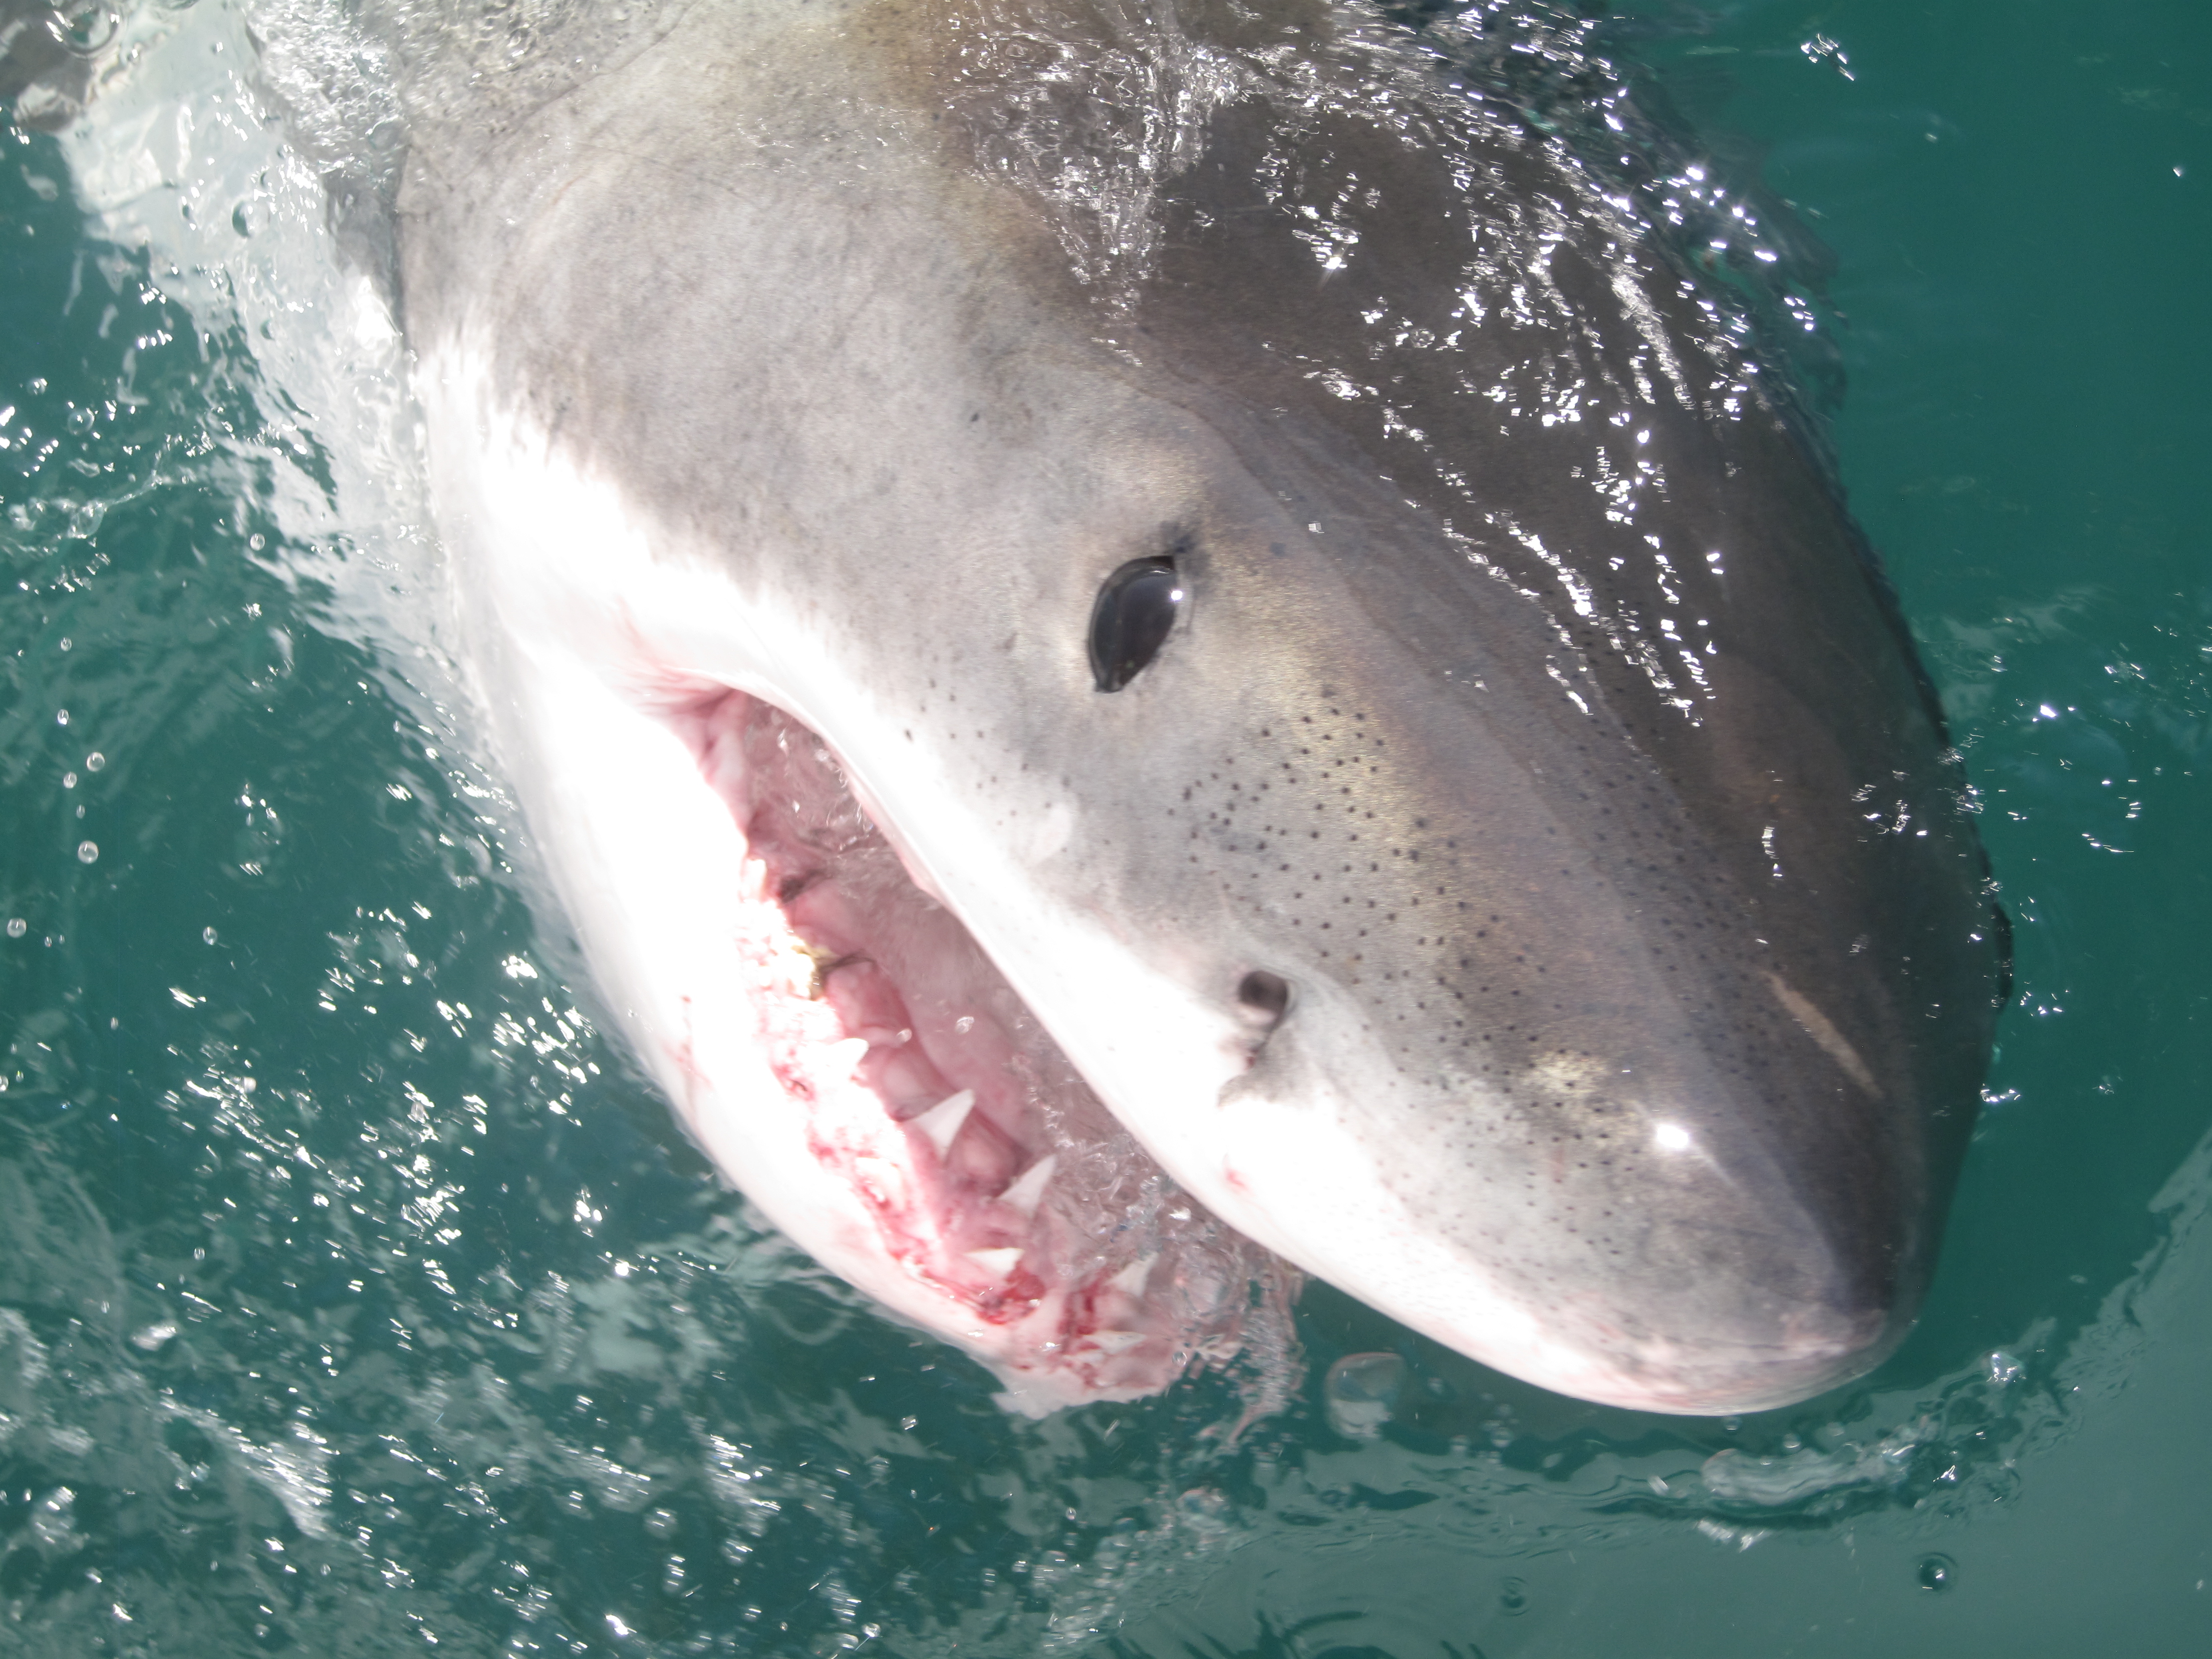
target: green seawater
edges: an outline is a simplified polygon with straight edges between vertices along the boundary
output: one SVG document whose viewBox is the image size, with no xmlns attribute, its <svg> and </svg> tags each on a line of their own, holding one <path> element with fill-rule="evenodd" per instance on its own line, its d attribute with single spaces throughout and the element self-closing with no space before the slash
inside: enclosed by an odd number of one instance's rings
<svg viewBox="0 0 2212 1659">
<path fill-rule="evenodd" d="M 1853 508 L 1887 560 L 1984 802 L 1981 824 L 2016 928 L 2018 983 L 1936 1288 L 1918 1331 L 1873 1377 L 1803 1407 L 1736 1421 L 1665 1419 L 1575 1405 L 1484 1373 L 1317 1287 L 1300 1309 L 1308 1382 L 1291 1408 L 1233 1437 L 1235 1381 L 1200 1377 L 1159 1401 L 1014 1421 L 975 1367 L 878 1317 L 749 1219 L 589 1014 L 588 995 L 510 873 L 512 823 L 360 598 L 410 580 L 336 507 L 359 410 L 301 408 L 218 277 L 191 280 L 88 216 L 55 137 L 0 126 L 0 1656 L 1090 1654 L 1106 1659 L 1495 1659 L 2212 1652 L 2212 10 L 2192 0 L 1743 3 L 1638 11 L 1618 36 L 1725 180 L 1784 198 L 1833 263 L 1804 372 L 1842 391 L 1832 430 Z M 1333 1426 L 1320 1380 L 1339 1356 L 1387 1350 L 1409 1366 L 1392 1420 L 1368 1439 Z M 181 206 L 250 241 L 265 210 L 252 187 Z"/>
</svg>

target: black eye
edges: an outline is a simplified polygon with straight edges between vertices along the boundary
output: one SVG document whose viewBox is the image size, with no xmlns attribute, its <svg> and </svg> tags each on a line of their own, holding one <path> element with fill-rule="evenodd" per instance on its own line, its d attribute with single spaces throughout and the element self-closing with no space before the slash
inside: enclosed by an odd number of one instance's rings
<svg viewBox="0 0 2212 1659">
<path fill-rule="evenodd" d="M 1103 584 L 1094 605 L 1089 635 L 1090 655 L 1097 688 L 1103 692 L 1119 691 L 1150 663 L 1171 632 L 1178 611 L 1186 600 L 1186 591 L 1170 558 L 1152 557 L 1133 561 L 1120 567 Z"/>
</svg>

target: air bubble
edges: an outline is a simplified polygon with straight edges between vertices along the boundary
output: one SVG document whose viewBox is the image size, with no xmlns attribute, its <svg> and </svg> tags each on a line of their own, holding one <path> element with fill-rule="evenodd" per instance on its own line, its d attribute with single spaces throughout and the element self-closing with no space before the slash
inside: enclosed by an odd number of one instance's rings
<svg viewBox="0 0 2212 1659">
<path fill-rule="evenodd" d="M 204 927 L 202 933 L 203 940 L 206 945 L 212 945 L 216 944 L 217 939 L 217 931 L 211 926 Z"/>
<path fill-rule="evenodd" d="M 11 939 L 21 939 L 27 933 L 27 924 L 24 918 L 12 917 L 6 921 L 5 929 L 7 936 Z"/>
<path fill-rule="evenodd" d="M 1498 1598 L 1499 1609 L 1509 1616 L 1517 1616 L 1526 1612 L 1528 1601 L 1525 1581 L 1516 1577 L 1508 1577 L 1501 1584 Z"/>
<path fill-rule="evenodd" d="M 1185 1512 L 1194 1517 L 1206 1520 L 1219 1520 L 1229 1513 L 1231 1507 L 1228 1498 L 1218 1489 L 1201 1486 L 1188 1490 L 1181 1495 L 1180 1503 Z"/>
<path fill-rule="evenodd" d="M 99 751 L 92 751 L 86 758 L 84 764 L 86 771 L 95 773 L 103 769 L 107 762 L 104 754 Z"/>
<path fill-rule="evenodd" d="M 99 848 L 95 842 L 88 839 L 80 842 L 76 848 L 76 857 L 80 862 L 88 866 L 95 862 L 99 856 Z"/>
<path fill-rule="evenodd" d="M 1407 1367 L 1404 1359 L 1395 1352 L 1382 1352 L 1349 1355 L 1337 1360 L 1328 1370 L 1323 1389 L 1331 1426 L 1348 1439 L 1366 1440 L 1376 1438 L 1390 1419 L 1407 1381 Z"/>
<path fill-rule="evenodd" d="M 1918 1563 L 1916 1571 L 1916 1580 L 1923 1589 L 1931 1592 L 1941 1592 L 1950 1585 L 1955 1574 L 1955 1564 L 1948 1557 L 1939 1553 L 1925 1557 Z"/>
</svg>

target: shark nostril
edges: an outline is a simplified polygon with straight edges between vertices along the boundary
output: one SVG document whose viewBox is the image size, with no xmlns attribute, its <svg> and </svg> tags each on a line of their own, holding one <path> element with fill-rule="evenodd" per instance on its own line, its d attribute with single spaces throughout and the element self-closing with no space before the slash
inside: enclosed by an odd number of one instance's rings
<svg viewBox="0 0 2212 1659">
<path fill-rule="evenodd" d="M 1290 999 L 1290 986 L 1284 978 L 1266 970 L 1255 969 L 1247 973 L 1237 988 L 1237 1000 L 1245 1010 L 1261 1022 L 1270 1025 L 1280 1021 Z"/>
</svg>

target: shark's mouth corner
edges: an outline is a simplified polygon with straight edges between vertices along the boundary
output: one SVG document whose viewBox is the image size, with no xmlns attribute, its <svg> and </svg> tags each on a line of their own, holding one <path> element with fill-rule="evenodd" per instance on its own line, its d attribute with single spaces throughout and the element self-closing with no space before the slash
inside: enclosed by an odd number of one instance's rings
<svg viewBox="0 0 2212 1659">
<path fill-rule="evenodd" d="M 1158 1393 L 1196 1361 L 1222 1360 L 1248 1344 L 1255 1306 L 1287 1307 L 1291 1271 L 1216 1221 L 1177 1188 L 1100 1104 L 957 916 L 915 885 L 818 735 L 767 701 L 720 685 L 698 685 L 656 700 L 658 715 L 695 758 L 698 776 L 726 805 L 744 844 L 732 949 L 762 1051 L 821 1171 L 852 1197 L 875 1236 L 852 1243 L 882 1254 L 901 1283 L 900 1310 L 976 1354 L 1008 1382 L 1012 1402 L 1031 1409 Z"/>
</svg>

